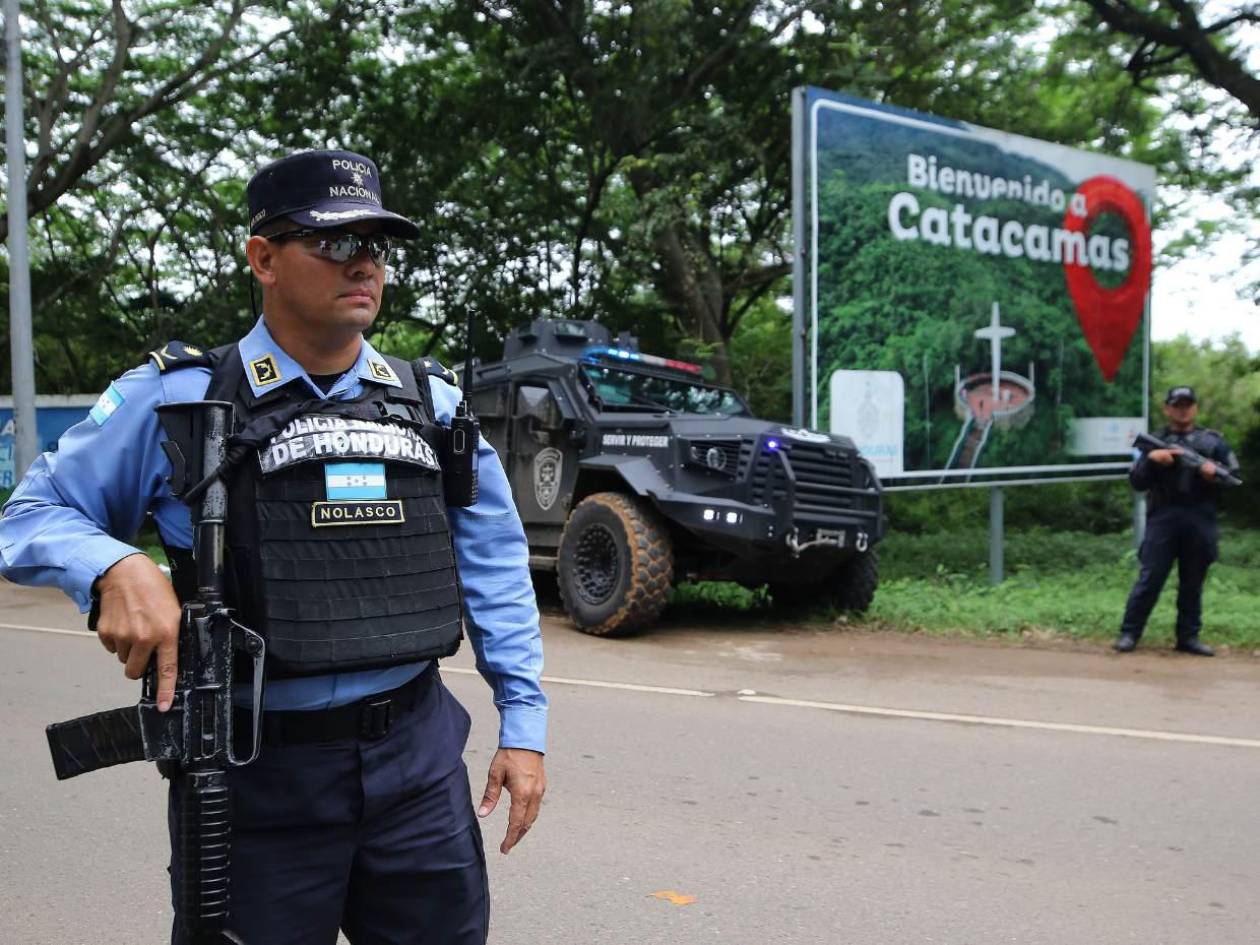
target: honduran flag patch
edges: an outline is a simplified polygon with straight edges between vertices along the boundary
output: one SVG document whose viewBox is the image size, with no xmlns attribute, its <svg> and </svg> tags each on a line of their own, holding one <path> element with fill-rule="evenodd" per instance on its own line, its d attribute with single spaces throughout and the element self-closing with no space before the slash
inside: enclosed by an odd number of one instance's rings
<svg viewBox="0 0 1260 945">
<path fill-rule="evenodd" d="M 102 426 L 124 402 L 125 397 L 112 382 L 89 412 L 89 416 L 98 426 Z"/>
<path fill-rule="evenodd" d="M 326 463 L 324 467 L 325 471 L 326 495 L 327 501 L 338 501 L 364 499 L 385 499 L 387 495 L 384 463 Z"/>
</svg>

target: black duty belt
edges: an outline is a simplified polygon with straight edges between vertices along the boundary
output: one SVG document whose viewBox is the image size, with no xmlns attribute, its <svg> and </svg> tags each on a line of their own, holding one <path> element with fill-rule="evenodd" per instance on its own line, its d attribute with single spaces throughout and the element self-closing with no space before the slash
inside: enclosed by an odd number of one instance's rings
<svg viewBox="0 0 1260 945">
<path fill-rule="evenodd" d="M 321 710 L 298 710 L 264 711 L 262 740 L 265 744 L 274 746 L 334 741 L 356 738 L 374 740 L 382 738 L 400 717 L 413 709 L 422 701 L 437 677 L 436 663 L 431 662 L 417 677 L 394 689 L 369 696 L 353 703 Z M 250 712 L 237 708 L 234 721 L 237 732 L 249 731 Z"/>
</svg>

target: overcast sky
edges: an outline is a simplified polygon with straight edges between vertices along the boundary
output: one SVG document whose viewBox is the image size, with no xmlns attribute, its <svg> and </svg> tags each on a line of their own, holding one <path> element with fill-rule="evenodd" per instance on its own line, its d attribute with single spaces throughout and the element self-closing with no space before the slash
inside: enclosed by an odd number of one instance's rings
<svg viewBox="0 0 1260 945">
<path fill-rule="evenodd" d="M 1153 340 L 1168 340 L 1184 333 L 1197 340 L 1219 340 L 1237 332 L 1253 354 L 1260 354 L 1260 307 L 1249 298 L 1240 298 L 1237 291 L 1248 282 L 1248 274 L 1241 271 L 1241 259 L 1249 238 L 1236 234 L 1222 237 L 1214 243 L 1206 253 L 1183 261 L 1172 267 L 1155 270 L 1151 299 L 1151 325 Z M 1253 280 L 1256 276 L 1254 265 L 1249 274 Z"/>
</svg>

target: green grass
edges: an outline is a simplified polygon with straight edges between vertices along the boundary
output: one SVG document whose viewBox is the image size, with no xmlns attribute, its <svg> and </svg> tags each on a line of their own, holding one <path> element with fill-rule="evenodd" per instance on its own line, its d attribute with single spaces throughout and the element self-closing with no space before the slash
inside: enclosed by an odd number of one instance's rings
<svg viewBox="0 0 1260 945">
<path fill-rule="evenodd" d="M 925 534 L 892 533 L 881 543 L 881 583 L 872 608 L 861 618 L 847 617 L 848 624 L 886 629 L 1022 639 L 1050 638 L 1108 640 L 1115 636 L 1127 596 L 1139 568 L 1130 533 L 1092 534 L 1035 527 L 1007 532 L 1005 546 L 1006 582 L 996 587 L 989 585 L 987 524 Z M 1260 530 L 1225 527 L 1221 536 L 1221 560 L 1212 566 L 1204 593 L 1204 639 L 1247 651 L 1260 648 Z M 715 610 L 766 611 L 771 603 L 765 591 L 717 583 L 701 582 L 681 585 L 674 592 L 670 609 L 685 616 Z M 1177 577 L 1173 571 L 1143 639 L 1153 645 L 1172 644 Z M 826 608 L 802 615 L 812 622 L 830 621 L 839 616 Z"/>
<path fill-rule="evenodd" d="M 852 624 L 899 630 L 1014 638 L 1049 637 L 1106 640 L 1113 638 L 1138 567 L 1129 532 L 1100 534 L 1035 527 L 1008 530 L 1005 546 L 1006 581 L 996 588 L 988 584 L 987 524 L 957 524 L 949 530 L 917 534 L 893 531 L 881 544 L 881 583 L 873 606 L 862 619 L 846 618 Z M 1220 540 L 1221 558 L 1212 568 L 1204 591 L 1204 637 L 1209 643 L 1260 651 L 1260 530 L 1225 526 Z M 719 611 L 769 614 L 770 600 L 764 589 L 750 590 L 732 584 L 701 582 L 678 585 L 671 598 L 671 612 L 684 618 Z M 1175 616 L 1176 576 L 1172 574 L 1149 624 L 1145 640 L 1155 645 L 1172 643 Z M 166 560 L 151 529 L 138 536 L 137 543 L 160 564 Z M 812 622 L 831 621 L 838 615 L 822 609 L 803 616 Z"/>
<path fill-rule="evenodd" d="M 1055 635 L 1073 638 L 1110 639 L 1116 634 L 1126 599 L 1139 568 L 1129 533 L 1095 534 L 1030 529 L 1006 535 L 1006 582 L 995 587 L 988 583 L 987 529 L 980 527 L 948 534 L 890 535 L 881 546 L 882 581 L 874 604 L 866 616 L 867 621 L 893 627 L 934 632 L 959 632 L 993 636 Z M 1221 537 L 1221 559 L 1212 567 L 1204 591 L 1203 635 L 1208 641 L 1246 649 L 1260 648 L 1260 531 L 1225 527 Z M 1148 625 L 1147 639 L 1154 644 L 1172 642 L 1176 591 L 1175 570 Z"/>
</svg>

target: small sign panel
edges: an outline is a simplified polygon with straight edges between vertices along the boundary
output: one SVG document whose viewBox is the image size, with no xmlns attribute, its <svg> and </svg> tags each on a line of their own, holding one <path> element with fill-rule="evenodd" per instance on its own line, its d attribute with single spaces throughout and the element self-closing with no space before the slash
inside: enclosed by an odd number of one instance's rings
<svg viewBox="0 0 1260 945">
<path fill-rule="evenodd" d="M 905 391 L 903 378 L 898 372 L 874 370 L 836 370 L 830 377 L 830 432 L 852 438 L 862 455 L 872 463 L 881 478 L 897 476 L 904 472 L 904 429 Z"/>
</svg>

